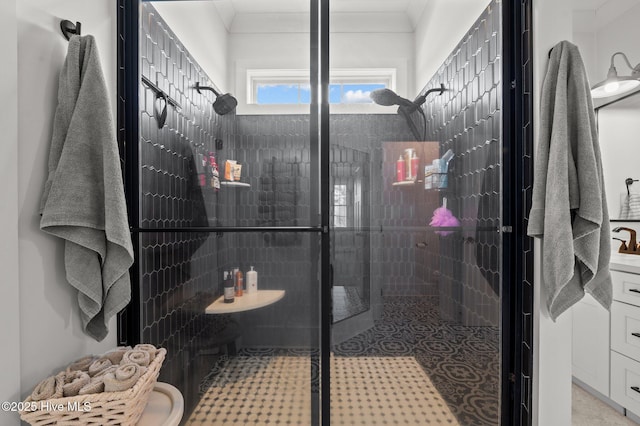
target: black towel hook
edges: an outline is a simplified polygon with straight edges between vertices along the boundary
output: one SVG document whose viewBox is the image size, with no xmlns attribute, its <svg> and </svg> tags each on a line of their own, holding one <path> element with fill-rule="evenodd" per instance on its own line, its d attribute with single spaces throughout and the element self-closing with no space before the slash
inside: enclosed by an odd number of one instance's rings
<svg viewBox="0 0 640 426">
<path fill-rule="evenodd" d="M 60 20 L 60 26 L 61 30 L 66 40 L 70 39 L 71 35 L 81 35 L 81 23 L 79 22 L 74 23 L 68 20 Z"/>
<path fill-rule="evenodd" d="M 629 186 L 633 184 L 633 182 L 638 182 L 638 180 L 637 179 L 633 179 L 629 177 L 625 179 L 625 183 L 627 191 L 627 194 L 630 195 L 630 193 Z"/>
</svg>

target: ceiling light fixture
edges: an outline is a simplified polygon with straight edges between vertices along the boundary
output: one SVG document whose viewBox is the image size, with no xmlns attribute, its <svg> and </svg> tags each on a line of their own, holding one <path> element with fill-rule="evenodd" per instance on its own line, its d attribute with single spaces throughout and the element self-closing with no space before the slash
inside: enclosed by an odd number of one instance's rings
<svg viewBox="0 0 640 426">
<path fill-rule="evenodd" d="M 603 98 L 622 94 L 630 91 L 640 86 L 640 64 L 633 67 L 624 53 L 620 52 L 616 52 L 611 57 L 611 64 L 606 79 L 593 86 L 591 90 L 591 94 L 593 98 Z M 621 55 L 624 59 L 627 66 L 632 70 L 631 75 L 627 76 L 619 76 L 614 65 L 614 59 L 616 55 Z"/>
</svg>

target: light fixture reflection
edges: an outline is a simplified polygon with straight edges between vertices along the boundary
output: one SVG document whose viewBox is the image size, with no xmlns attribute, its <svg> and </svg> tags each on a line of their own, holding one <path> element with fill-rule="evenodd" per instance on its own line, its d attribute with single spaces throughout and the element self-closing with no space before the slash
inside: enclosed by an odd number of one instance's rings
<svg viewBox="0 0 640 426">
<path fill-rule="evenodd" d="M 611 64 L 606 79 L 593 86 L 591 90 L 591 94 L 593 98 L 604 98 L 619 95 L 631 91 L 640 86 L 640 63 L 635 67 L 633 67 L 624 53 L 620 52 L 616 52 L 611 57 Z M 626 64 L 632 71 L 630 76 L 618 76 L 617 70 L 614 65 L 614 59 L 616 55 L 621 55 L 624 59 Z"/>
</svg>

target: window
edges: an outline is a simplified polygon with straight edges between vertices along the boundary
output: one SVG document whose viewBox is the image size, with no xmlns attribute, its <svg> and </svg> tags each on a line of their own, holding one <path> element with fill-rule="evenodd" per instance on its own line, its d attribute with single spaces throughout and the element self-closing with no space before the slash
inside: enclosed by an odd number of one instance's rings
<svg viewBox="0 0 640 426">
<path fill-rule="evenodd" d="M 337 228 L 343 228 L 348 226 L 347 207 L 347 185 L 337 184 L 334 187 L 333 199 L 334 203 L 333 226 Z"/>
<path fill-rule="evenodd" d="M 248 103 L 262 105 L 308 104 L 311 97 L 308 70 L 256 70 L 247 70 Z M 360 104 L 373 103 L 369 96 L 371 91 L 383 88 L 389 88 L 395 91 L 395 83 L 396 69 L 337 69 L 331 71 L 329 92 L 330 104 Z"/>
</svg>

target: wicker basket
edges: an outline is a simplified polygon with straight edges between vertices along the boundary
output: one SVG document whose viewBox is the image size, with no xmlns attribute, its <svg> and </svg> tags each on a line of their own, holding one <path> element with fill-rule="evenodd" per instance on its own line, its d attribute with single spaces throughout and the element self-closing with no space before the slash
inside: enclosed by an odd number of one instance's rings
<svg viewBox="0 0 640 426">
<path fill-rule="evenodd" d="M 35 404 L 37 409 L 33 411 L 20 411 L 20 418 L 32 425 L 42 426 L 47 425 L 77 425 L 94 425 L 98 426 L 115 425 L 127 426 L 136 424 L 144 411 L 151 392 L 155 384 L 166 353 L 165 348 L 160 348 L 147 370 L 130 390 L 118 392 L 107 392 L 51 399 L 34 403 L 28 396 L 23 403 L 28 406 Z"/>
</svg>

